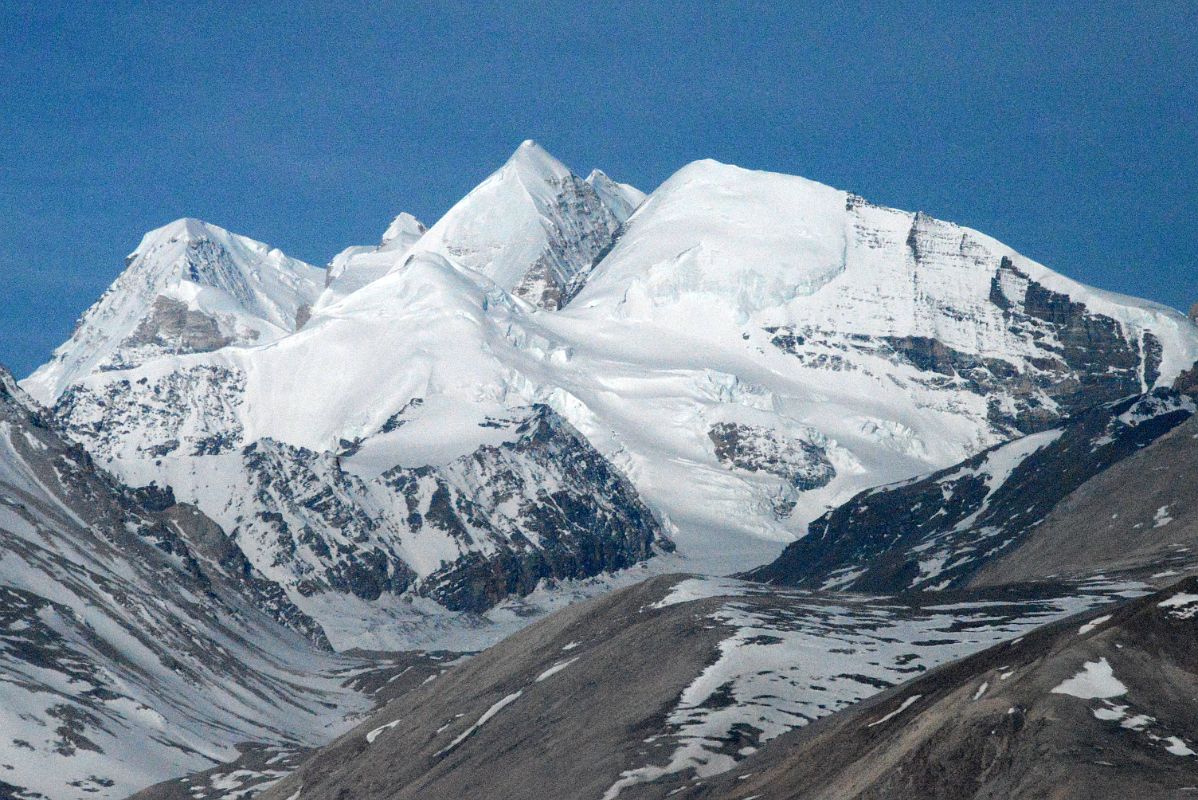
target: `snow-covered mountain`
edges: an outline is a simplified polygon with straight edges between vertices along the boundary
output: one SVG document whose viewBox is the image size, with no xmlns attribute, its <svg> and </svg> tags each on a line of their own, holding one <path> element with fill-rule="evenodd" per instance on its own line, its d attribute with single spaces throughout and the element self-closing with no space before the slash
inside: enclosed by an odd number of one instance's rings
<svg viewBox="0 0 1198 800">
<path fill-rule="evenodd" d="M 1198 328 L 1177 311 L 1077 285 L 973 230 L 883 207 L 808 180 L 701 161 L 682 169 L 648 197 L 596 173 L 583 180 L 528 141 L 429 230 L 402 214 L 380 245 L 339 255 L 308 321 L 265 345 L 161 349 L 154 357 L 63 373 L 55 363 L 85 364 L 86 340 L 72 340 L 28 382 L 96 459 L 131 484 L 164 483 L 230 531 L 251 562 L 342 647 L 403 645 L 394 621 L 433 610 L 427 600 L 471 612 L 545 581 L 593 576 L 675 550 L 691 570 L 728 571 L 766 563 L 821 513 L 864 489 L 940 469 L 1025 432 L 1041 431 L 1086 408 L 1168 384 L 1198 359 Z M 114 306 L 138 283 L 126 273 L 96 308 Z"/>
<path fill-rule="evenodd" d="M 324 275 L 320 270 L 284 255 L 281 251 L 199 220 L 183 218 L 146 234 L 137 249 L 126 258 L 127 268 L 95 305 L 83 315 L 70 339 L 56 350 L 50 361 L 21 383 L 27 392 L 43 404 L 52 403 L 69 385 L 94 372 L 124 370 L 163 355 L 213 351 L 227 346 L 271 343 L 303 326 L 321 289 Z"/>
</svg>

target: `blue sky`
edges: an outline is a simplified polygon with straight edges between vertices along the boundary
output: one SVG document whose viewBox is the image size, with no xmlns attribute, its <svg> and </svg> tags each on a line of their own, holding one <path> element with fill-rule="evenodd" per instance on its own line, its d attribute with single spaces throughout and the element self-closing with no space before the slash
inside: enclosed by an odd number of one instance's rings
<svg viewBox="0 0 1198 800">
<path fill-rule="evenodd" d="M 198 216 L 321 265 L 345 245 L 374 242 L 396 212 L 408 209 L 429 224 L 527 138 L 534 138 L 578 172 L 595 166 L 649 191 L 687 161 L 708 157 L 749 167 L 800 174 L 888 204 L 968 224 L 1079 280 L 1186 308 L 1198 298 L 1198 48 L 1188 4 L 1074 3 L 620 3 L 267 3 L 66 3 L 5 0 L 0 11 L 0 360 L 22 376 L 43 360 L 114 277 L 143 232 L 180 216 Z"/>
</svg>

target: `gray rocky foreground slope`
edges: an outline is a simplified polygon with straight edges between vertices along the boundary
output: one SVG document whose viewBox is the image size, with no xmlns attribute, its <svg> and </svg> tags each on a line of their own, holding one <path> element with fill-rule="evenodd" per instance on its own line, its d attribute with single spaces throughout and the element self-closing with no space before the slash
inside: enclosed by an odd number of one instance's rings
<svg viewBox="0 0 1198 800">
<path fill-rule="evenodd" d="M 1189 578 L 1150 596 L 1047 627 L 952 664 L 786 737 L 716 780 L 683 786 L 673 797 L 737 800 L 870 800 L 1008 798 L 1083 800 L 1099 797 L 1184 798 L 1198 790 L 1198 578 Z"/>
<path fill-rule="evenodd" d="M 786 591 L 730 580 L 667 575 L 558 612 L 387 705 L 367 721 L 304 761 L 296 771 L 259 796 L 271 800 L 338 798 L 577 798 L 662 797 L 681 784 L 733 770 L 757 750 L 768 751 L 776 738 L 947 662 L 1083 609 L 1110 601 L 1110 588 L 1071 586 L 1042 591 L 1040 597 L 999 593 L 941 598 L 925 605 L 882 598 Z"/>
<path fill-rule="evenodd" d="M 0 798 L 18 800 L 70 800 L 74 798 L 118 798 L 165 777 L 204 769 L 234 759 L 246 742 L 284 752 L 315 747 L 373 707 L 372 693 L 391 676 L 408 667 L 429 672 L 426 655 L 334 655 L 318 626 L 292 605 L 278 587 L 261 576 L 223 531 L 195 508 L 176 503 L 168 490 L 128 488 L 94 465 L 85 451 L 62 436 L 52 421 L 0 369 Z"/>
</svg>

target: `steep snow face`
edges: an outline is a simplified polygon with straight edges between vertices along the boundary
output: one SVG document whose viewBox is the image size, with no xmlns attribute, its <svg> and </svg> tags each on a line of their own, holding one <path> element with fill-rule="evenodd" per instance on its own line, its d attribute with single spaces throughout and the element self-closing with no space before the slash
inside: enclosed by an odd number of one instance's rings
<svg viewBox="0 0 1198 800">
<path fill-rule="evenodd" d="M 314 306 L 319 309 L 337 301 L 378 279 L 403 261 L 406 255 L 428 229 L 411 214 L 404 212 L 396 217 L 384 233 L 379 244 L 375 246 L 354 246 L 346 249 L 333 258 L 328 267 L 326 277 L 326 288 Z"/>
<path fill-rule="evenodd" d="M 619 207 L 613 210 L 592 185 L 575 174 L 531 140 L 523 143 L 503 167 L 486 179 L 436 223 L 415 249 L 435 253 L 492 279 L 502 289 L 537 306 L 554 310 L 567 303 L 587 276 L 594 260 L 610 243 L 636 190 L 604 186 L 606 192 L 615 196 Z"/>
<path fill-rule="evenodd" d="M 265 344 L 283 337 L 303 324 L 323 284 L 323 272 L 266 245 L 194 219 L 182 219 L 146 234 L 138 248 L 127 259 L 127 268 L 95 305 L 85 312 L 71 338 L 56 350 L 51 360 L 22 383 L 25 389 L 39 402 L 50 405 L 71 384 L 90 373 L 128 368 L 162 355 L 213 350 L 230 345 Z"/>
<path fill-rule="evenodd" d="M 0 793 L 7 797 L 121 798 L 149 784 L 236 757 L 239 743 L 255 741 L 290 747 L 315 745 L 343 725 L 342 715 L 366 709 L 367 699 L 342 685 L 334 671 L 363 665 L 359 660 L 333 656 L 277 622 L 302 630 L 302 619 L 278 589 L 262 579 L 222 531 L 193 509 L 171 504 L 164 492 L 133 492 L 96 470 L 81 448 L 66 442 L 0 369 L 0 732 Z"/>
</svg>

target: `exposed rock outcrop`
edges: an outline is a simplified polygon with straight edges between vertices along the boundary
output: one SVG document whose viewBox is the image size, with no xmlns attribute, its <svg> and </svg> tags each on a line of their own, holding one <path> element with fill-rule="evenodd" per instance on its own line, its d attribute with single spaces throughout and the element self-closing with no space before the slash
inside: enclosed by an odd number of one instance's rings
<svg viewBox="0 0 1198 800">
<path fill-rule="evenodd" d="M 984 571 L 1037 540 L 1051 515 L 1082 487 L 1116 465 L 1131 459 L 1195 415 L 1194 400 L 1160 389 L 1152 394 L 1098 407 L 1075 418 L 1063 426 L 1020 439 L 985 452 L 957 466 L 923 478 L 865 492 L 812 523 L 807 536 L 789 545 L 776 561 L 745 574 L 752 579 L 791 586 L 885 592 L 955 588 L 969 585 Z M 1094 573 L 1118 564 L 1117 552 L 1104 554 L 1116 560 L 1100 564 L 1098 542 L 1092 542 L 1093 561 L 1075 547 L 1067 568 L 1074 574 Z M 1129 546 L 1127 529 L 1157 525 L 1166 517 L 1134 519 L 1130 514 L 1103 536 Z M 1129 557 L 1121 569 L 1163 567 L 1168 553 L 1148 545 L 1137 561 Z M 1041 573 L 1006 576 L 1011 580 L 1044 578 L 1066 566 L 1051 558 L 1041 559 Z M 1148 495 L 1158 476 L 1141 468 L 1128 476 L 1142 483 L 1140 491 Z"/>
</svg>

